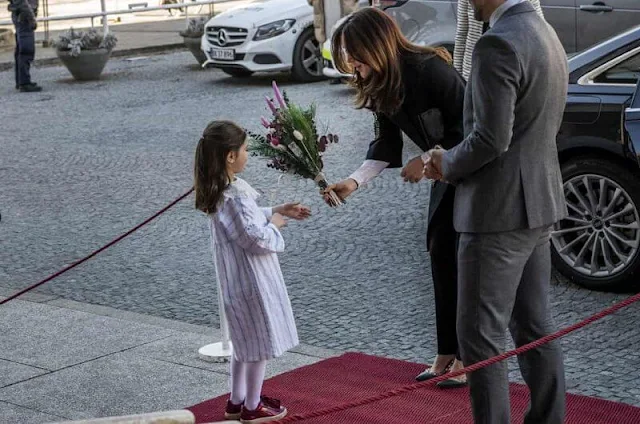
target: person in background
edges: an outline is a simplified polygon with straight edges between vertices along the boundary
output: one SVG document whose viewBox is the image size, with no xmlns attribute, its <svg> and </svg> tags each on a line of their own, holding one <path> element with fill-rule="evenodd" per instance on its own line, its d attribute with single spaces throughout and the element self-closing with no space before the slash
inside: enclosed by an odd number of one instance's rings
<svg viewBox="0 0 640 424">
<path fill-rule="evenodd" d="M 314 23 L 314 31 L 315 37 L 319 44 L 320 49 L 322 46 L 329 36 L 334 25 L 342 18 L 354 12 L 358 7 L 358 0 L 307 0 L 309 4 L 313 7 Z M 339 84 L 344 81 L 340 78 L 335 78 L 330 81 L 331 84 Z"/>
<path fill-rule="evenodd" d="M 489 24 L 474 19 L 474 12 L 468 0 L 457 2 L 457 21 L 453 63 L 455 68 L 461 73 L 465 80 L 468 80 L 471 71 L 472 63 L 472 54 L 476 43 L 482 35 L 489 28 Z M 540 4 L 540 0 L 529 0 L 529 1 L 539 16 L 544 18 L 543 12 Z"/>
<path fill-rule="evenodd" d="M 36 19 L 38 6 L 38 0 L 9 0 L 9 4 L 8 9 L 11 13 L 12 19 L 15 29 L 15 35 L 16 45 L 14 57 L 15 61 L 15 87 L 22 92 L 38 92 L 43 89 L 31 80 L 30 68 L 35 56 L 35 31 L 37 27 Z"/>
</svg>

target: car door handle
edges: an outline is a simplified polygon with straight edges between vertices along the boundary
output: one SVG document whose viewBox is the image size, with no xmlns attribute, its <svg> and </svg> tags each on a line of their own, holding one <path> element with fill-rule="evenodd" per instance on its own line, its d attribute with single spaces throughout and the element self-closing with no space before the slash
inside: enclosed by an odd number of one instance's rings
<svg viewBox="0 0 640 424">
<path fill-rule="evenodd" d="M 580 10 L 582 11 L 594 13 L 606 12 L 610 12 L 614 11 L 612 6 L 608 6 L 603 3 L 598 2 L 592 5 L 580 5 Z"/>
</svg>

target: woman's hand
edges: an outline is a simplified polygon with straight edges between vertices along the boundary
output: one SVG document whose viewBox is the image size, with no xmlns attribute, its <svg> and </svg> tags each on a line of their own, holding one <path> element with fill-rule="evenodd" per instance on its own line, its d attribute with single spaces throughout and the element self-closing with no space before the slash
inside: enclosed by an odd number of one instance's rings
<svg viewBox="0 0 640 424">
<path fill-rule="evenodd" d="M 286 221 L 282 215 L 278 213 L 273 213 L 272 217 L 270 222 L 274 225 L 279 229 L 287 225 Z"/>
<path fill-rule="evenodd" d="M 311 211 L 309 207 L 296 202 L 297 203 L 288 203 L 278 206 L 274 208 L 274 212 L 290 218 L 298 220 L 302 220 L 307 218 L 311 215 Z"/>
<path fill-rule="evenodd" d="M 423 172 L 424 164 L 421 156 L 418 156 L 409 161 L 402 170 L 401 175 L 405 182 L 418 183 L 424 176 Z"/>
<path fill-rule="evenodd" d="M 327 189 L 321 191 L 325 201 L 329 206 L 334 206 L 331 202 L 328 193 L 332 191 L 342 200 L 344 200 L 354 192 L 358 187 L 357 183 L 353 178 L 349 178 L 334 184 L 330 185 Z"/>
</svg>

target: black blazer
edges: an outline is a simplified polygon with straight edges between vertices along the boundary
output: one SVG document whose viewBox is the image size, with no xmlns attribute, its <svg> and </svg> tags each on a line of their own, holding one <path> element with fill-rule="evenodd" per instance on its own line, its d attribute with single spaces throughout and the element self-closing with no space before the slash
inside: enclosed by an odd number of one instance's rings
<svg viewBox="0 0 640 424">
<path fill-rule="evenodd" d="M 390 116 L 382 113 L 375 113 L 375 140 L 371 142 L 366 159 L 385 161 L 390 163 L 389 168 L 397 168 L 402 166 L 403 132 L 418 146 L 425 152 L 439 145 L 448 150 L 463 140 L 463 107 L 465 83 L 461 75 L 451 66 L 437 56 L 426 54 L 409 54 L 401 59 L 405 96 L 404 101 L 399 111 Z M 432 187 L 429 205 L 429 225 L 445 193 L 454 187 L 436 181 Z"/>
</svg>

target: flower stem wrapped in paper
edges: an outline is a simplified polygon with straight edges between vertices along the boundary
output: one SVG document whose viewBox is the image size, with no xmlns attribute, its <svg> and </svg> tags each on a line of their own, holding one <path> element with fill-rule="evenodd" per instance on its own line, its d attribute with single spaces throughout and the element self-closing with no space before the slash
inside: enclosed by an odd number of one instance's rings
<svg viewBox="0 0 640 424">
<path fill-rule="evenodd" d="M 315 121 L 315 106 L 312 105 L 305 109 L 291 103 L 286 96 L 280 90 L 274 81 L 273 86 L 275 100 L 266 97 L 266 102 L 272 114 L 271 120 L 261 116 L 261 122 L 267 131 L 265 136 L 248 132 L 251 138 L 250 143 L 250 151 L 254 154 L 260 155 L 271 159 L 268 166 L 281 171 L 296 174 L 304 178 L 313 179 L 322 190 L 327 188 L 328 184 L 323 173 L 322 153 L 326 150 L 328 144 L 338 142 L 338 136 L 331 134 L 319 136 Z M 329 192 L 330 199 L 333 207 L 345 203 L 335 193 Z"/>
</svg>

